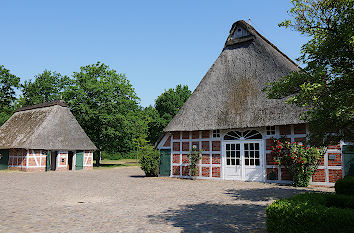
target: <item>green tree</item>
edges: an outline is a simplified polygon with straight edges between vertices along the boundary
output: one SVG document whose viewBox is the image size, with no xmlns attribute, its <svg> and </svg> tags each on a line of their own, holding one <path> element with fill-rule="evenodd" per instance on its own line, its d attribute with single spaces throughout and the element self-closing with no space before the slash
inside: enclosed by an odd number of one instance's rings
<svg viewBox="0 0 354 233">
<path fill-rule="evenodd" d="M 45 70 L 40 74 L 36 75 L 34 81 L 25 81 L 22 85 L 22 96 L 20 97 L 19 104 L 22 106 L 27 106 L 56 100 L 61 99 L 64 92 L 72 83 L 68 76 L 63 76 L 59 73 Z"/>
<path fill-rule="evenodd" d="M 171 88 L 164 92 L 156 99 L 155 104 L 155 109 L 151 106 L 145 108 L 145 113 L 149 118 L 150 120 L 148 124 L 149 129 L 148 138 L 149 142 L 155 143 L 162 134 L 163 130 L 172 119 L 176 115 L 180 109 L 190 96 L 191 92 L 187 85 L 177 85 L 175 89 Z"/>
<path fill-rule="evenodd" d="M 337 143 L 341 139 L 352 141 L 354 132 L 353 123 L 354 112 L 353 105 L 354 93 L 353 89 L 354 85 L 353 65 L 354 33 L 353 0 L 292 0 L 293 7 L 288 12 L 292 18 L 283 22 L 278 26 L 289 28 L 299 31 L 303 35 L 309 36 L 309 41 L 301 47 L 301 56 L 297 59 L 305 64 L 305 68 L 284 77 L 279 81 L 269 84 L 266 89 L 269 98 L 282 98 L 287 97 L 287 102 L 298 106 L 305 107 L 306 111 L 302 116 L 303 119 L 309 122 L 310 135 L 310 139 L 313 144 L 319 144 Z"/>
<path fill-rule="evenodd" d="M 168 123 L 168 121 L 160 117 L 159 113 L 158 112 L 154 107 L 150 106 L 144 109 L 144 112 L 146 116 L 148 119 L 147 125 L 148 127 L 148 135 L 147 140 L 152 143 L 155 143 L 161 135 L 163 130 L 166 126 Z"/>
<path fill-rule="evenodd" d="M 109 153 L 120 152 L 128 152 L 136 148 L 135 141 L 141 142 L 146 135 L 147 128 L 143 118 L 142 110 L 138 104 L 139 99 L 129 81 L 124 74 L 120 74 L 103 63 L 98 63 L 81 67 L 79 72 L 73 73 L 73 85 L 66 91 L 64 96 L 66 101 L 71 107 L 73 113 L 85 131 L 98 148 Z"/>
<path fill-rule="evenodd" d="M 177 114 L 180 109 L 191 95 L 191 91 L 189 89 L 187 85 L 177 85 L 175 89 L 171 88 L 163 93 L 159 96 L 158 97 L 155 102 L 155 108 L 158 112 L 160 116 L 161 117 L 169 122 Z"/>
<path fill-rule="evenodd" d="M 11 116 L 14 110 L 14 105 L 16 98 L 16 89 L 19 87 L 20 79 L 14 75 L 2 65 L 0 65 L 0 126 Z"/>
</svg>

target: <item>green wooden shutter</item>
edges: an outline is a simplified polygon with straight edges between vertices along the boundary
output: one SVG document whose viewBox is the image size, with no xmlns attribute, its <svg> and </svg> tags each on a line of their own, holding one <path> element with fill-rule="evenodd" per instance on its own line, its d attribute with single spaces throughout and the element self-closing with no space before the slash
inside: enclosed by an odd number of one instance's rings
<svg viewBox="0 0 354 233">
<path fill-rule="evenodd" d="M 46 162 L 46 171 L 52 170 L 51 169 L 51 151 L 49 150 L 47 151 Z"/>
<path fill-rule="evenodd" d="M 160 176 L 170 176 L 171 166 L 171 150 L 167 149 L 163 149 L 165 150 L 160 150 Z"/>
<path fill-rule="evenodd" d="M 0 170 L 3 170 L 8 169 L 9 154 L 9 150 L 0 150 Z"/>
<path fill-rule="evenodd" d="M 82 151 L 77 151 L 76 154 L 76 170 L 82 170 L 83 168 L 84 152 Z"/>
</svg>

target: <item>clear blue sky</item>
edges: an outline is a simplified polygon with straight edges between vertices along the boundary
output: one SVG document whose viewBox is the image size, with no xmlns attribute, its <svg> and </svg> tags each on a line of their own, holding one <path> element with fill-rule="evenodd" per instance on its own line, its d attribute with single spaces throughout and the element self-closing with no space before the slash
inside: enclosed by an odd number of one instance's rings
<svg viewBox="0 0 354 233">
<path fill-rule="evenodd" d="M 297 32 L 277 27 L 278 23 L 287 18 L 287 10 L 291 8 L 290 0 L 250 0 L 246 1 L 236 0 L 231 1 L 199 0 L 182 0 L 174 1 L 160 0 L 140 1 L 70 0 L 44 1 L 30 0 L 0 0 L 0 63 L 24 81 L 30 79 L 45 69 L 56 71 L 62 74 L 70 75 L 82 66 L 100 61 L 128 77 L 140 98 L 142 106 L 149 106 L 166 89 L 174 87 L 178 84 L 186 84 L 193 90 L 216 59 L 223 47 L 233 22 L 242 19 L 248 22 L 250 16 L 252 26 L 293 59 L 299 56 L 300 46 L 308 40 Z"/>
</svg>

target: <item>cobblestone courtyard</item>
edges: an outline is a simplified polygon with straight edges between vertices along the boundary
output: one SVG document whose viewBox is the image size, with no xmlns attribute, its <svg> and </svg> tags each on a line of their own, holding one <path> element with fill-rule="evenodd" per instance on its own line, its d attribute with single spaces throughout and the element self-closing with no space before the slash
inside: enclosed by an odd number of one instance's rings
<svg viewBox="0 0 354 233">
<path fill-rule="evenodd" d="M 265 232 L 265 208 L 274 200 L 312 189 L 298 189 L 270 184 L 258 183 L 227 181 L 195 180 L 186 180 L 167 178 L 145 178 L 139 167 L 121 167 L 121 168 L 88 171 L 68 172 L 29 173 L 17 172 L 0 172 L 0 232 L 199 232 Z M 333 189 L 323 189 L 328 192 Z"/>
</svg>

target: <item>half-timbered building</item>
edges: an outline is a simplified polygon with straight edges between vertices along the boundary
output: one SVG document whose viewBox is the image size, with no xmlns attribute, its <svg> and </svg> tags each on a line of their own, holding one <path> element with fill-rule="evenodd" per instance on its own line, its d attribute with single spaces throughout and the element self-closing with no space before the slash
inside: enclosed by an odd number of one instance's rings
<svg viewBox="0 0 354 233">
<path fill-rule="evenodd" d="M 266 94 L 263 90 L 267 83 L 278 80 L 291 72 L 299 69 L 298 65 L 283 53 L 250 25 L 243 21 L 238 21 L 233 24 L 222 52 L 206 74 L 188 100 L 164 130 L 165 134 L 160 139 L 157 144 L 162 153 L 161 159 L 162 163 L 161 174 L 174 177 L 189 177 L 189 167 L 188 154 L 194 146 L 203 153 L 197 168 L 197 174 L 198 178 L 278 182 L 289 182 L 291 177 L 285 168 L 274 165 L 270 155 L 271 149 L 271 138 L 287 137 L 293 142 L 305 142 L 308 134 L 306 123 L 300 120 L 300 115 L 304 110 L 293 105 L 286 104 L 284 99 L 268 99 Z M 343 176 L 342 167 L 341 145 L 329 146 L 326 154 L 312 179 L 312 184 L 319 184 L 330 185 Z"/>
<path fill-rule="evenodd" d="M 77 121 L 64 101 L 53 101 L 55 102 L 45 103 L 18 109 L 9 120 L 0 127 L 0 169 L 8 168 L 12 170 L 31 171 L 46 171 L 93 169 L 93 151 L 97 149 Z"/>
</svg>

